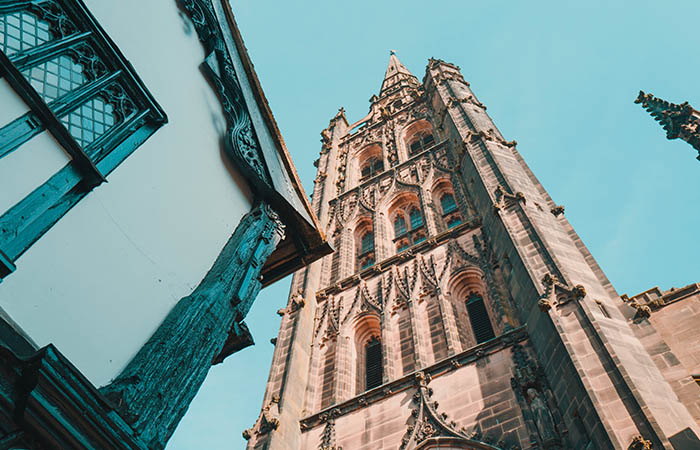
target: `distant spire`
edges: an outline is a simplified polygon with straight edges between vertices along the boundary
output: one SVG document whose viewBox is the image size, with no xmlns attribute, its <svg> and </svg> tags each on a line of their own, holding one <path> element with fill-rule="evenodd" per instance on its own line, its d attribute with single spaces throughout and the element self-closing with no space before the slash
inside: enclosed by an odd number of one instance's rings
<svg viewBox="0 0 700 450">
<path fill-rule="evenodd" d="M 697 159 L 700 160 L 700 112 L 694 109 L 686 102 L 679 104 L 675 104 L 658 98 L 650 94 L 640 91 L 635 103 L 641 104 L 661 125 L 667 134 L 667 139 L 674 139 L 679 138 L 686 141 L 699 152 Z"/>
<path fill-rule="evenodd" d="M 390 50 L 390 58 L 380 92 L 380 96 L 391 87 L 400 82 L 408 79 L 417 82 L 417 78 L 400 62 L 396 55 L 396 50 Z"/>
</svg>

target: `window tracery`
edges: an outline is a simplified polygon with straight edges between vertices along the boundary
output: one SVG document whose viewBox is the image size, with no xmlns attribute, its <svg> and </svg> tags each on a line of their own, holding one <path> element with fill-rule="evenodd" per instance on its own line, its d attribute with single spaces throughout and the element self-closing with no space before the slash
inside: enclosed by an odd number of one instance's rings
<svg viewBox="0 0 700 450">
<path fill-rule="evenodd" d="M 356 252 L 357 266 L 358 270 L 362 270 L 372 266 L 376 263 L 375 250 L 375 240 L 373 224 L 370 220 L 364 220 L 355 228 Z"/>
</svg>

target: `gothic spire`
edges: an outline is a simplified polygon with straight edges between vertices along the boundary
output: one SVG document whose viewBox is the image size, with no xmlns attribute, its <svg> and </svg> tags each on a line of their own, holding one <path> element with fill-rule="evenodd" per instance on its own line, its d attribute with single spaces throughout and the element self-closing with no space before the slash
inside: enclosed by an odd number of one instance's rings
<svg viewBox="0 0 700 450">
<path fill-rule="evenodd" d="M 700 113 L 685 102 L 679 105 L 658 98 L 650 94 L 640 91 L 635 103 L 641 104 L 661 125 L 667 133 L 667 139 L 674 139 L 679 138 L 686 141 L 699 152 L 697 159 L 700 160 Z"/>
<path fill-rule="evenodd" d="M 402 81 L 406 81 L 411 84 L 417 84 L 418 80 L 398 59 L 394 50 L 391 50 L 389 63 L 385 75 L 379 95 L 380 97 L 396 85 L 400 84 Z"/>
</svg>

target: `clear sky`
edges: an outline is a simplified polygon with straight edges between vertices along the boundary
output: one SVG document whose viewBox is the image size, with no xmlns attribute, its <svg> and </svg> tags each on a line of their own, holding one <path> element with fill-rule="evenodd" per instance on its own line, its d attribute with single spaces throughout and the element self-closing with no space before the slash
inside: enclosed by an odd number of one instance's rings
<svg viewBox="0 0 700 450">
<path fill-rule="evenodd" d="M 307 192 L 311 192 L 315 169 L 312 165 L 320 150 L 319 133 L 342 105 L 351 124 L 367 114 L 371 95 L 378 92 L 391 50 L 421 80 L 430 56 L 457 64 L 505 138 L 518 140 L 518 149 L 556 203 L 565 205 L 567 217 L 620 294 L 635 294 L 657 285 L 663 289 L 700 281 L 700 162 L 695 159 L 697 152 L 683 141 L 668 141 L 662 128 L 634 101 L 640 88 L 677 104 L 686 100 L 700 110 L 700 34 L 697 26 L 700 4 L 697 0 L 667 2 L 651 1 L 464 1 L 424 2 L 407 1 L 299 2 L 232 0 L 236 18 L 263 87 Z M 254 424 L 259 413 L 273 349 L 269 339 L 277 335 L 280 319 L 274 312 L 286 304 L 289 278 L 262 291 L 246 321 L 257 343 L 212 368 L 209 376 L 169 444 L 168 450 L 245 448 L 241 432 Z"/>
</svg>

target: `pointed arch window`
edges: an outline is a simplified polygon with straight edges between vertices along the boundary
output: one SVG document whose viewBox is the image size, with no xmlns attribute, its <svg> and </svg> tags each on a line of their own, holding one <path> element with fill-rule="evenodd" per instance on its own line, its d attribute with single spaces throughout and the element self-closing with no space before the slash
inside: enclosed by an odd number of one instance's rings
<svg viewBox="0 0 700 450">
<path fill-rule="evenodd" d="M 494 331 L 490 320 L 482 296 L 473 295 L 467 300 L 466 305 L 469 318 L 476 342 L 478 344 L 485 342 L 495 337 Z"/>
<path fill-rule="evenodd" d="M 423 218 L 421 212 L 416 207 L 412 208 L 409 215 L 411 224 L 411 229 L 412 231 L 423 226 Z"/>
<path fill-rule="evenodd" d="M 442 209 L 444 214 L 448 214 L 456 210 L 457 208 L 454 196 L 450 193 L 446 193 L 441 196 L 440 200 Z"/>
<path fill-rule="evenodd" d="M 394 220 L 394 224 L 395 238 L 399 238 L 407 233 L 406 221 L 402 215 L 397 215 L 396 219 Z"/>
<path fill-rule="evenodd" d="M 362 167 L 361 172 L 361 179 L 364 180 L 372 177 L 382 172 L 384 168 L 382 159 L 378 157 L 370 158 Z"/>
<path fill-rule="evenodd" d="M 415 155 L 421 152 L 426 150 L 434 145 L 435 141 L 432 133 L 425 133 L 417 136 L 411 143 L 409 147 L 410 151 L 409 150 L 410 155 Z"/>
<path fill-rule="evenodd" d="M 361 254 L 365 254 L 374 250 L 374 233 L 371 231 L 367 231 L 362 235 L 361 242 Z"/>
<path fill-rule="evenodd" d="M 382 352 L 381 343 L 376 337 L 372 337 L 365 345 L 365 385 L 367 390 L 380 386 L 382 384 L 383 372 Z"/>
</svg>

